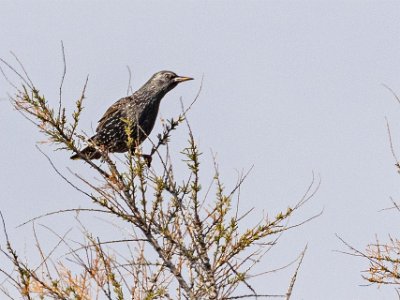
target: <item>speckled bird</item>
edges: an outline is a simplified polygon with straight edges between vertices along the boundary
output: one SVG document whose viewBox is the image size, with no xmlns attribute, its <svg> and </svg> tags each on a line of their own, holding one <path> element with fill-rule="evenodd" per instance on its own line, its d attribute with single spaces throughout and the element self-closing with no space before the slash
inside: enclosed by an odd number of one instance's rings
<svg viewBox="0 0 400 300">
<path fill-rule="evenodd" d="M 135 146 L 141 144 L 148 136 L 151 132 L 154 126 L 158 112 L 160 103 L 162 99 L 166 94 L 180 83 L 186 81 L 194 79 L 189 77 L 179 76 L 173 72 L 169 71 L 160 71 L 152 76 L 142 87 L 131 95 L 120 99 L 107 109 L 107 110 L 100 120 L 96 130 L 96 134 L 90 138 L 90 142 L 96 145 L 97 147 L 109 152 L 117 152 L 122 153 L 128 151 L 126 127 L 128 123 L 131 125 L 130 132 Z M 88 146 L 80 151 L 80 155 L 75 153 L 70 159 L 79 159 L 85 156 L 89 159 L 99 159 L 102 155 L 94 146 Z"/>
</svg>

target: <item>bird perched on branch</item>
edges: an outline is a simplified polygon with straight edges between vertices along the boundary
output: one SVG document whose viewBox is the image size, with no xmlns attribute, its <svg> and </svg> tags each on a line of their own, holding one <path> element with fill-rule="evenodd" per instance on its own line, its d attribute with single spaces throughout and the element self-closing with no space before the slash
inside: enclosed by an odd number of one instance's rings
<svg viewBox="0 0 400 300">
<path fill-rule="evenodd" d="M 132 146 L 132 150 L 143 142 L 151 132 L 154 126 L 158 112 L 161 100 L 166 94 L 180 83 L 186 81 L 191 80 L 194 78 L 180 76 L 170 71 L 160 71 L 152 76 L 142 87 L 130 96 L 122 98 L 109 107 L 99 122 L 95 135 L 89 139 L 91 144 L 78 153 L 74 154 L 71 159 L 79 159 L 85 157 L 91 160 L 101 158 L 101 153 L 98 149 L 103 149 L 108 152 L 124 152 L 128 151 L 128 132 L 133 141 Z"/>
</svg>

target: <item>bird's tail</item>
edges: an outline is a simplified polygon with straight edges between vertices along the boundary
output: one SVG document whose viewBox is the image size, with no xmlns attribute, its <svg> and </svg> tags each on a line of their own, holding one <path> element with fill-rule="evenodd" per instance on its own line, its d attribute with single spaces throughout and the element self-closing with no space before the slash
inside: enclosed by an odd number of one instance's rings
<svg viewBox="0 0 400 300">
<path fill-rule="evenodd" d="M 89 160 L 98 159 L 102 156 L 100 152 L 93 147 L 89 146 L 80 151 L 80 153 L 81 155 L 86 156 Z M 81 159 L 81 156 L 79 154 L 74 154 L 74 155 L 69 158 L 73 160 L 77 160 Z"/>
</svg>

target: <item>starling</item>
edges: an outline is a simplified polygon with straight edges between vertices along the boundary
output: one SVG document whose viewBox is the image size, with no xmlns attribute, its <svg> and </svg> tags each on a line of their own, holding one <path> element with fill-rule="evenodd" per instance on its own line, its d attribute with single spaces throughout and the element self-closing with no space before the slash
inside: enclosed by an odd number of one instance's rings
<svg viewBox="0 0 400 300">
<path fill-rule="evenodd" d="M 79 153 L 91 160 L 101 158 L 101 153 L 98 149 L 103 149 L 109 152 L 117 152 L 122 153 L 128 151 L 127 140 L 128 142 L 127 132 L 129 132 L 133 141 L 133 149 L 144 141 L 151 132 L 154 126 L 158 112 L 161 99 L 171 90 L 181 82 L 191 80 L 194 78 L 180 76 L 170 71 L 160 71 L 152 76 L 142 87 L 130 96 L 122 98 L 117 101 L 111 106 L 107 110 L 100 120 L 96 130 L 96 134 L 88 140 L 97 147 L 89 145 Z M 74 154 L 71 159 L 79 159 L 82 157 L 78 154 Z"/>
</svg>

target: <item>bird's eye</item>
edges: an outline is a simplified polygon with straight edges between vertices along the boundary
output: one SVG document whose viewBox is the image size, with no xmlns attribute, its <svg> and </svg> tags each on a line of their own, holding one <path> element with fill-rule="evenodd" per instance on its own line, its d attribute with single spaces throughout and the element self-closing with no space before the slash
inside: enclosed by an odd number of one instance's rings
<svg viewBox="0 0 400 300">
<path fill-rule="evenodd" d="M 173 77 L 171 73 L 165 73 L 164 76 L 164 78 L 169 79 L 171 79 Z"/>
</svg>

